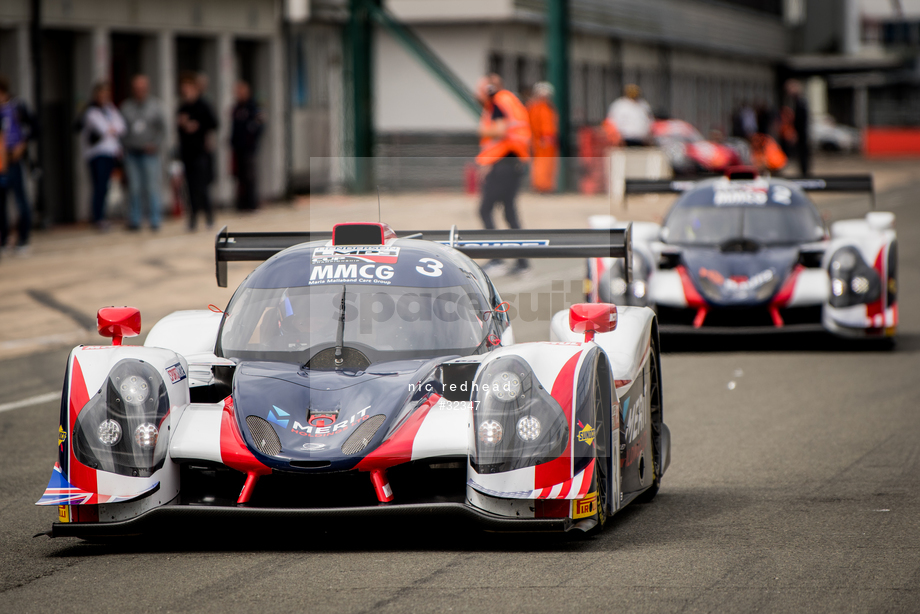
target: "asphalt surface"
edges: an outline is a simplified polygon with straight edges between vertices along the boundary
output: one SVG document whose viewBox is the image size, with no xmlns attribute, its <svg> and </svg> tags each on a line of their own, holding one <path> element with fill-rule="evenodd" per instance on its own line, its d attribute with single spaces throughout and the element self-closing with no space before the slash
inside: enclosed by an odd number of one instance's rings
<svg viewBox="0 0 920 614">
<path fill-rule="evenodd" d="M 883 612 L 920 610 L 920 248 L 920 211 L 914 201 L 920 183 L 878 196 L 880 207 L 897 213 L 900 244 L 901 334 L 894 349 L 844 343 L 822 336 L 771 338 L 665 339 L 663 361 L 665 420 L 672 432 L 672 462 L 657 498 L 650 504 L 633 506 L 613 518 L 599 536 L 486 534 L 460 524 L 340 522 L 301 524 L 266 521 L 240 530 L 150 535 L 142 539 L 106 544 L 31 536 L 48 529 L 57 509 L 35 507 L 55 460 L 59 403 L 52 401 L 0 412 L 0 612 L 416 612 L 584 612 L 600 610 L 647 612 Z M 60 388 L 67 350 L 57 350 L 0 362 L 0 388 L 3 400 L 29 399 Z M 530 279 L 502 281 L 504 292 L 534 292 L 533 304 L 580 276 L 580 264 L 540 263 Z M 545 336 L 545 317 L 518 325 L 519 339 Z M 547 277 L 564 283 L 546 288 Z"/>
</svg>

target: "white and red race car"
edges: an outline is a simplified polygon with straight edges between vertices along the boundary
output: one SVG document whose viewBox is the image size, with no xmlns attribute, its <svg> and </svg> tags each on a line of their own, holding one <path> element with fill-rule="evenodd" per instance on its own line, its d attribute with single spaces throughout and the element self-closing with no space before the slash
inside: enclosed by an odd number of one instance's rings
<svg viewBox="0 0 920 614">
<path fill-rule="evenodd" d="M 633 222 L 633 254 L 628 271 L 625 259 L 599 258 L 588 259 L 589 301 L 653 307 L 658 316 L 662 333 L 768 333 L 824 330 L 849 338 L 891 339 L 898 327 L 897 274 L 897 244 L 894 213 L 871 210 L 864 218 L 838 221 L 828 227 L 806 191 L 872 192 L 872 176 L 785 179 L 760 177 L 749 168 L 732 170 L 724 177 L 699 181 L 627 181 L 627 194 L 680 193 L 662 224 Z M 594 228 L 617 227 L 617 221 L 608 216 L 596 216 L 590 222 Z"/>
<path fill-rule="evenodd" d="M 663 422 L 657 324 L 652 309 L 580 303 L 554 316 L 550 342 L 515 344 L 506 304 L 472 257 L 629 257 L 629 230 L 427 231 L 397 235 L 384 223 L 339 224 L 329 233 L 222 233 L 217 238 L 218 283 L 225 286 L 227 260 L 264 260 L 239 287 L 224 312 L 178 311 L 155 324 L 143 346 L 121 345 L 121 338 L 140 333 L 140 313 L 134 308 L 103 308 L 98 314 L 100 334 L 114 338 L 114 345 L 76 347 L 70 355 L 63 393 L 57 464 L 39 505 L 57 506 L 60 515 L 48 534 L 93 538 L 155 531 L 161 521 L 205 524 L 275 517 L 294 520 L 400 514 L 463 516 L 498 530 L 590 530 L 634 500 L 654 497 L 669 462 L 670 434 Z"/>
</svg>

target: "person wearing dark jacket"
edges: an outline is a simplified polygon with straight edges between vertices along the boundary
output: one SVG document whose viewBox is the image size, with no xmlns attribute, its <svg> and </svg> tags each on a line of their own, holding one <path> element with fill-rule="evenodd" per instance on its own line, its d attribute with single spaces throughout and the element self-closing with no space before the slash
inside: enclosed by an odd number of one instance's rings
<svg viewBox="0 0 920 614">
<path fill-rule="evenodd" d="M 232 114 L 231 146 L 232 150 L 234 174 L 237 179 L 237 209 L 241 211 L 254 211 L 258 206 L 256 186 L 256 155 L 258 144 L 264 125 L 263 116 L 251 96 L 250 86 L 244 80 L 236 84 L 236 104 L 233 109 Z"/>
<path fill-rule="evenodd" d="M 13 247 L 8 244 L 10 234 L 7 213 L 7 195 L 12 192 L 18 208 L 18 225 L 16 255 L 23 257 L 28 255 L 31 224 L 31 207 L 26 194 L 24 162 L 28 156 L 27 148 L 29 139 L 35 136 L 33 131 L 35 120 L 22 101 L 12 96 L 8 80 L 0 75 L 0 251 L 10 251 Z"/>
<path fill-rule="evenodd" d="M 789 97 L 794 117 L 793 123 L 795 134 L 794 150 L 799 163 L 801 173 L 803 177 L 810 175 L 810 162 L 811 154 L 809 134 L 809 108 L 802 92 L 802 84 L 796 80 L 788 80 L 786 84 L 786 92 Z"/>
<path fill-rule="evenodd" d="M 204 212 L 208 228 L 213 227 L 213 214 L 209 192 L 209 188 L 212 178 L 208 135 L 217 129 L 218 123 L 214 113 L 209 105 L 202 99 L 196 74 L 184 74 L 180 80 L 180 91 L 182 103 L 178 110 L 177 124 L 179 136 L 180 157 L 183 163 L 190 204 L 189 211 L 189 230 L 194 231 L 197 227 L 198 212 Z"/>
</svg>

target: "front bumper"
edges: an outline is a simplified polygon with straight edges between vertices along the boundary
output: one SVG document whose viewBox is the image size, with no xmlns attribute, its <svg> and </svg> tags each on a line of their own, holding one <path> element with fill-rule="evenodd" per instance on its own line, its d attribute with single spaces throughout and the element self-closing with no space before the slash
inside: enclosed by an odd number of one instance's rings
<svg viewBox="0 0 920 614">
<path fill-rule="evenodd" d="M 782 320 L 782 326 L 777 326 L 767 306 L 743 307 L 709 307 L 702 326 L 696 327 L 694 323 L 699 311 L 695 308 L 683 308 L 660 305 L 656 307 L 661 334 L 750 335 L 760 335 L 819 333 L 828 330 L 822 322 L 822 305 L 815 305 L 787 308 L 780 308 L 778 312 Z"/>
<path fill-rule="evenodd" d="M 303 509 L 194 505 L 168 505 L 156 508 L 126 521 L 94 523 L 54 523 L 47 535 L 53 537 L 105 538 L 149 534 L 159 531 L 175 532 L 177 526 L 189 531 L 196 530 L 212 533 L 232 526 L 236 530 L 249 523 L 255 524 L 270 521 L 291 521 L 295 527 L 298 521 L 314 522 L 319 520 L 342 521 L 361 519 L 409 518 L 424 520 L 464 520 L 485 530 L 497 532 L 563 532 L 575 528 L 575 521 L 568 518 L 510 518 L 491 514 L 462 503 L 449 502 L 395 505 L 391 504 L 357 507 Z"/>
</svg>

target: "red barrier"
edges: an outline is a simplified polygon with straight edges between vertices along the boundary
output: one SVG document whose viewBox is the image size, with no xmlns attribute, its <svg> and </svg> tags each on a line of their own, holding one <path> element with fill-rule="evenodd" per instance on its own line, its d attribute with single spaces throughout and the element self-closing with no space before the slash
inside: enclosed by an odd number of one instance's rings
<svg viewBox="0 0 920 614">
<path fill-rule="evenodd" d="M 907 157 L 920 156 L 920 128 L 882 127 L 871 127 L 865 129 L 863 133 L 863 152 L 866 157 Z"/>
</svg>

